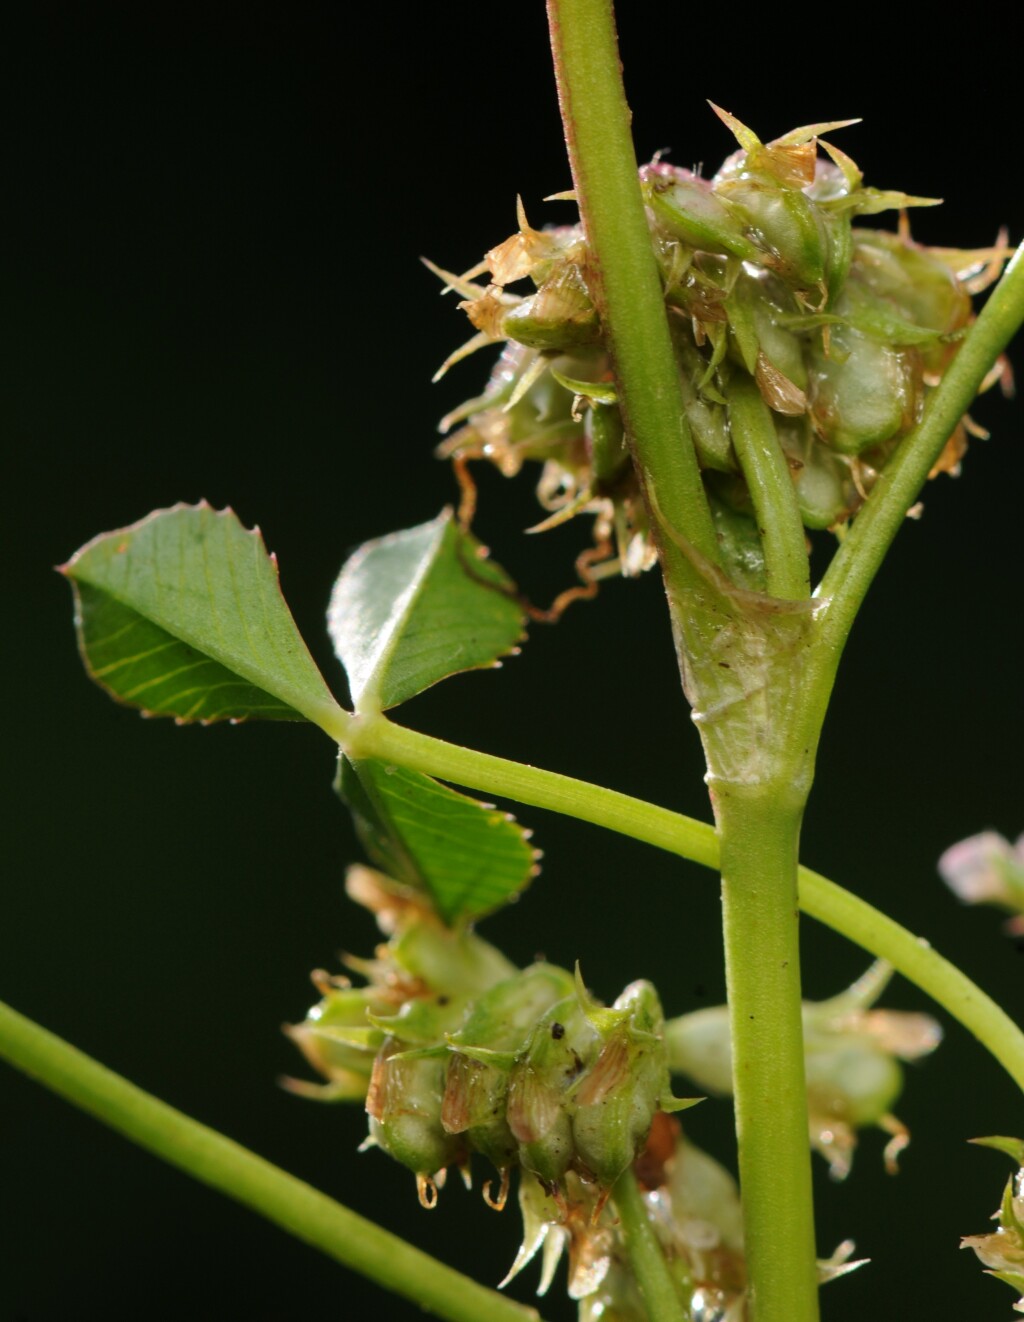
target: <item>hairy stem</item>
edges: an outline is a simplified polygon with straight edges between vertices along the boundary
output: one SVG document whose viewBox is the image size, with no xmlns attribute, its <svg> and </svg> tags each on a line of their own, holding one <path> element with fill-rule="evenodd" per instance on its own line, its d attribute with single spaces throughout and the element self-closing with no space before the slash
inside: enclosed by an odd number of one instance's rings
<svg viewBox="0 0 1024 1322">
<path fill-rule="evenodd" d="M 370 722 L 356 722 L 358 756 L 381 758 L 476 791 L 570 816 L 630 837 L 712 869 L 720 867 L 720 841 L 713 826 L 625 794 L 570 777 L 459 746 L 395 725 L 381 716 Z M 864 900 L 808 868 L 798 868 L 798 901 L 803 912 L 895 967 L 897 971 L 929 995 L 985 1047 L 1024 1092 L 1024 1032 L 989 996 L 927 943 Z"/>
<path fill-rule="evenodd" d="M 647 1309 L 649 1322 L 685 1322 L 685 1313 L 660 1245 L 647 1213 L 647 1209 L 631 1167 L 622 1174 L 614 1187 L 613 1198 L 624 1238 L 631 1268 Z"/>
<path fill-rule="evenodd" d="M 819 1312 L 803 1053 L 796 874 L 801 811 L 779 802 L 778 795 L 744 795 L 734 789 L 718 798 L 717 809 L 721 854 L 723 916 L 739 1161 L 752 1313 L 757 1322 L 814 1322 Z"/>
<path fill-rule="evenodd" d="M 456 1322 L 477 1322 L 484 1317 L 505 1322 L 537 1322 L 538 1314 L 455 1271 L 220 1134 L 147 1093 L 0 1002 L 0 1057 L 144 1148 L 246 1206 L 323 1253 L 438 1316 Z"/>
</svg>

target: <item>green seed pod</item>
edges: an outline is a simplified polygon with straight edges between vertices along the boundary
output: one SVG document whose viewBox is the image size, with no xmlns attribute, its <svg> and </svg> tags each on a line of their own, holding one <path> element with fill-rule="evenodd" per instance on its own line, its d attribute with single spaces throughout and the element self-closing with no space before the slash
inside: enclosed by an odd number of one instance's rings
<svg viewBox="0 0 1024 1322">
<path fill-rule="evenodd" d="M 704 1151 L 681 1137 L 677 1143 L 668 1186 L 674 1223 L 681 1227 L 698 1220 L 715 1229 L 715 1236 L 705 1233 L 703 1240 L 709 1247 L 713 1239 L 732 1254 L 741 1255 L 743 1243 L 743 1218 L 737 1182 L 726 1168 Z M 679 1248 L 686 1247 L 683 1240 Z"/>
<path fill-rule="evenodd" d="M 736 585 L 749 591 L 762 592 L 766 591 L 766 577 L 763 544 L 749 505 L 749 496 L 743 483 L 737 478 L 709 482 L 709 502 L 718 541 L 722 551 L 722 562 L 727 564 Z"/>
<path fill-rule="evenodd" d="M 848 1042 L 834 1042 L 829 1048 L 817 1049 L 809 1042 L 806 1058 L 806 1079 L 811 1110 L 826 1120 L 832 1118 L 856 1128 L 877 1124 L 890 1110 L 902 1090 L 903 1071 L 895 1059 L 882 1051 L 871 1040 L 852 1040 Z"/>
<path fill-rule="evenodd" d="M 668 1072 L 662 1035 L 663 1015 L 655 989 L 649 982 L 639 981 L 628 986 L 612 1008 L 627 1015 L 607 1031 L 599 1055 L 572 1091 L 572 1127 L 577 1167 L 591 1176 L 608 1189 L 634 1160 L 646 1140 L 654 1115 L 669 1092 Z"/>
<path fill-rule="evenodd" d="M 680 383 L 684 406 L 701 467 L 728 473 L 735 472 L 737 466 L 724 407 L 707 393 L 706 379 L 710 376 L 709 363 L 696 347 L 687 328 L 673 323 L 673 340 L 680 365 Z"/>
<path fill-rule="evenodd" d="M 630 1273 L 615 1263 L 597 1291 L 583 1298 L 579 1304 L 577 1322 L 647 1322 L 649 1315 L 638 1289 Z"/>
<path fill-rule="evenodd" d="M 600 1038 L 587 1019 L 576 996 L 572 995 L 553 1005 L 533 1028 L 523 1052 L 512 1068 L 509 1081 L 507 1116 L 508 1124 L 519 1145 L 519 1158 L 524 1169 L 534 1174 L 550 1188 L 558 1184 L 571 1164 L 575 1153 L 567 1092 L 594 1059 Z"/>
<path fill-rule="evenodd" d="M 645 199 L 660 226 L 696 250 L 721 254 L 729 254 L 748 261 L 757 261 L 763 256 L 758 248 L 744 233 L 743 226 L 715 194 L 710 183 L 686 170 L 663 162 L 655 162 L 641 168 L 640 175 Z"/>
<path fill-rule="evenodd" d="M 286 1027 L 285 1031 L 311 1065 L 329 1081 L 325 1086 L 288 1079 L 285 1084 L 291 1091 L 326 1100 L 363 1100 L 368 1089 L 375 1056 L 385 1035 L 368 1024 L 368 1012 L 387 1009 L 386 1003 L 370 988 L 337 987 L 329 989 L 319 1003 L 310 1009 L 303 1023 Z"/>
<path fill-rule="evenodd" d="M 807 529 L 830 529 L 845 521 L 861 502 L 862 498 L 852 479 L 849 462 L 819 443 L 807 418 L 785 418 L 775 415 L 776 431 L 793 475 L 802 522 Z"/>
<path fill-rule="evenodd" d="M 703 1090 L 719 1095 L 730 1095 L 732 1091 L 732 1069 L 731 1038 L 727 1006 L 715 1006 L 696 1011 L 670 1020 L 666 1023 L 664 1033 L 669 1067 L 672 1071 L 685 1074 Z"/>
<path fill-rule="evenodd" d="M 824 1002 L 803 1004 L 803 1012 L 810 1137 L 813 1146 L 829 1160 L 833 1177 L 842 1179 L 849 1170 L 858 1127 L 877 1124 L 892 1136 L 885 1153 L 887 1168 L 895 1170 L 895 1158 L 910 1140 L 905 1127 L 888 1112 L 903 1083 L 899 1060 L 913 1060 L 934 1050 L 941 1039 L 941 1027 L 927 1015 L 870 1009 L 891 977 L 892 968 L 878 961 L 849 989 Z M 731 1044 L 727 1006 L 698 1011 L 666 1023 L 665 1033 L 670 1069 L 687 1074 L 703 1088 L 723 1094 L 731 1093 Z"/>
<path fill-rule="evenodd" d="M 430 1205 L 436 1200 L 436 1187 L 431 1194 L 431 1176 L 465 1156 L 461 1141 L 443 1131 L 440 1115 L 447 1058 L 443 1048 L 433 1052 L 403 1052 L 395 1039 L 387 1039 L 377 1056 L 366 1104 L 370 1120 L 370 1137 L 375 1143 L 417 1175 L 421 1201 Z"/>
<path fill-rule="evenodd" d="M 971 313 L 969 292 L 946 264 L 903 236 L 882 231 L 858 231 L 854 232 L 854 258 L 850 273 L 851 293 L 861 290 L 869 291 L 872 297 L 910 324 L 944 339 L 932 341 L 932 347 L 924 350 L 927 371 L 941 372 L 955 351 L 955 344 L 948 342 L 969 324 Z"/>
<path fill-rule="evenodd" d="M 486 1158 L 500 1171 L 507 1171 L 517 1162 L 518 1142 L 510 1129 L 505 1115 L 508 1089 L 507 1070 L 478 1058 L 462 1053 L 455 1053 L 448 1065 L 440 1118 L 445 1132 L 454 1135 L 463 1135 L 467 1146 Z"/>
<path fill-rule="evenodd" d="M 731 329 L 739 358 L 747 372 L 755 375 L 760 357 L 766 357 L 772 366 L 803 392 L 807 388 L 807 377 L 802 340 L 785 326 L 784 321 L 796 308 L 793 298 L 779 278 L 762 269 L 748 267 L 738 276 L 727 304 Z"/>
<path fill-rule="evenodd" d="M 452 997 L 478 994 L 514 973 L 515 968 L 498 949 L 469 929 L 451 930 L 436 922 L 425 921 L 411 926 L 392 941 L 389 951 L 396 964 L 412 978 L 418 979 L 429 988 L 435 988 Z"/>
<path fill-rule="evenodd" d="M 761 251 L 761 260 L 768 255 L 772 269 L 795 287 L 809 290 L 823 287 L 830 245 L 823 218 L 815 204 L 799 190 L 781 186 L 769 177 L 743 173 L 726 179 L 716 176 L 715 193 L 729 211 L 747 230 L 750 237 Z"/>
<path fill-rule="evenodd" d="M 427 993 L 412 996 L 404 1002 L 395 1013 L 371 1014 L 368 1020 L 380 1031 L 401 1044 L 403 1048 L 440 1046 L 448 1034 L 457 1030 L 464 1019 L 471 1001 L 471 993 L 456 995 L 442 992 L 438 994 Z"/>
<path fill-rule="evenodd" d="M 600 336 L 600 325 L 581 271 L 574 263 L 566 262 L 556 266 L 535 294 L 524 299 L 503 317 L 500 332 L 505 337 L 533 349 L 566 351 L 577 346 L 598 343 Z"/>
<path fill-rule="evenodd" d="M 617 404 L 607 405 L 592 401 L 584 416 L 584 428 L 590 459 L 594 495 L 599 495 L 612 488 L 629 468 L 629 454 L 626 444 L 622 417 Z"/>
<path fill-rule="evenodd" d="M 448 1068 L 440 1121 L 448 1133 L 464 1134 L 468 1144 L 490 1160 L 500 1171 L 509 1168 L 516 1158 L 518 1145 L 506 1118 L 509 1073 L 514 1056 L 537 1021 L 553 1003 L 563 999 L 573 984 L 567 972 L 547 964 L 536 964 L 491 989 L 477 1000 L 460 1030 L 447 1038 L 452 1055 Z"/>
<path fill-rule="evenodd" d="M 825 442 L 838 452 L 855 456 L 906 432 L 918 418 L 923 389 L 920 361 L 913 350 L 892 348 L 848 327 L 833 328 L 827 354 L 820 344 L 812 345 L 809 352 L 809 405 L 814 427 Z"/>
</svg>

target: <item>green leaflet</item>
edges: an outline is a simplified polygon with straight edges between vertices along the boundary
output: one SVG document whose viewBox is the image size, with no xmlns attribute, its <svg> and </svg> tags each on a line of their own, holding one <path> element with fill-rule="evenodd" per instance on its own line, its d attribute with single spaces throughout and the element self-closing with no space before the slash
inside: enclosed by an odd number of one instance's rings
<svg viewBox="0 0 1024 1322">
<path fill-rule="evenodd" d="M 338 708 L 307 650 L 279 589 L 276 561 L 267 553 L 259 530 L 247 531 L 231 510 L 215 511 L 205 503 L 154 512 L 135 525 L 98 536 L 74 554 L 62 571 L 71 581 L 76 601 L 76 624 L 82 658 L 89 674 L 117 700 L 141 709 L 145 714 L 173 716 L 180 723 L 254 718 L 322 721 Z"/>
<path fill-rule="evenodd" d="M 356 710 L 385 710 L 396 706 L 447 676 L 467 670 L 494 666 L 524 638 L 525 615 L 511 580 L 499 566 L 482 557 L 479 541 L 458 529 L 450 509 L 431 522 L 366 543 L 346 563 L 334 586 L 328 616 L 329 632 L 346 671 Z"/>
<path fill-rule="evenodd" d="M 500 907 L 525 887 L 536 871 L 535 852 L 528 843 L 528 833 L 508 815 L 452 790 L 425 775 L 371 759 L 354 763 L 342 754 L 335 788 L 351 809 L 364 845 L 374 862 L 390 876 L 427 894 L 444 922 L 451 925 L 475 919 Z"/>
</svg>

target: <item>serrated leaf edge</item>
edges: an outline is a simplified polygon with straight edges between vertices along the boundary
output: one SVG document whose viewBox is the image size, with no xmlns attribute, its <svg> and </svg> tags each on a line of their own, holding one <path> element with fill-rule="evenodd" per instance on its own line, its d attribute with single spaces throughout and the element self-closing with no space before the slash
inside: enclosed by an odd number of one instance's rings
<svg viewBox="0 0 1024 1322">
<path fill-rule="evenodd" d="M 268 550 L 259 526 L 248 529 L 230 505 L 218 510 L 204 499 L 196 503 L 178 502 L 169 507 L 152 511 L 132 524 L 97 534 L 72 554 L 66 562 L 56 567 L 57 571 L 71 581 L 74 591 L 77 581 L 74 567 L 92 551 L 120 533 L 132 534 L 163 517 L 181 513 L 210 513 L 215 519 L 234 520 L 243 533 L 257 542 L 272 567 L 275 585 L 295 632 L 296 639 L 323 687 L 325 699 L 318 703 L 311 702 L 286 682 L 275 683 L 274 689 L 267 686 L 266 677 L 233 656 L 205 641 L 199 642 L 195 634 L 176 625 L 173 630 L 162 620 L 144 612 L 105 585 L 101 587 L 84 578 L 80 580 L 106 593 L 120 604 L 237 675 L 255 688 L 276 698 L 335 737 L 339 717 L 345 714 L 333 697 L 302 636 L 280 588 L 277 556 Z M 81 639 L 79 594 L 76 590 L 76 624 Z M 96 677 L 80 643 L 80 651 L 88 673 Z"/>
</svg>

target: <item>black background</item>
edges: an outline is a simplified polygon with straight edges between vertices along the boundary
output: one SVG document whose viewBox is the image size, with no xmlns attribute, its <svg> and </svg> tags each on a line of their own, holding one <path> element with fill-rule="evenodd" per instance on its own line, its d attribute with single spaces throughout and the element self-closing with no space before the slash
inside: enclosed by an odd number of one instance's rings
<svg viewBox="0 0 1024 1322">
<path fill-rule="evenodd" d="M 455 495 L 450 474 L 431 458 L 437 417 L 483 384 L 484 355 L 431 388 L 431 372 L 468 329 L 417 257 L 461 271 L 512 230 L 517 190 L 535 223 L 569 214 L 540 200 L 568 185 L 540 5 L 352 6 L 34 6 L 4 46 L 4 485 L 6 860 L 0 921 L 0 995 L 130 1078 L 487 1282 L 500 1280 L 515 1250 L 519 1220 L 450 1185 L 432 1216 L 418 1209 L 411 1176 L 376 1153 L 356 1155 L 363 1115 L 295 1100 L 274 1085 L 299 1062 L 278 1029 L 312 1001 L 306 970 L 373 946 L 372 924 L 343 899 L 340 878 L 359 848 L 330 788 L 333 750 L 312 727 L 177 728 L 118 709 L 84 679 L 74 650 L 67 588 L 50 569 L 91 536 L 178 500 L 231 504 L 278 552 L 285 594 L 330 683 L 344 693 L 321 623 L 331 583 L 346 554 L 364 539 L 426 520 Z M 1019 760 L 1021 411 L 993 395 L 977 407 L 994 440 L 973 445 L 962 480 L 930 486 L 923 520 L 905 528 L 854 632 L 824 736 L 802 855 L 934 941 L 1019 1017 L 1024 957 L 991 912 L 961 910 L 935 877 L 935 858 L 949 842 L 989 825 L 1011 835 L 1022 827 Z M 948 199 L 914 221 L 922 240 L 959 246 L 990 244 L 1000 224 L 1024 232 L 1014 133 L 1014 43 L 979 12 L 947 35 L 902 9 L 726 11 L 656 3 L 626 6 L 619 21 L 639 154 L 672 147 L 676 163 L 717 165 L 732 143 L 703 101 L 713 97 L 769 138 L 805 121 L 863 114 L 839 139 L 875 183 Z M 155 1315 L 252 1319 L 307 1315 L 412 1318 L 416 1312 L 130 1146 L 5 1068 L 0 1075 L 0 1317 L 15 1319 Z M 680 701 L 663 601 L 655 578 L 611 585 L 497 672 L 457 678 L 411 703 L 402 718 L 417 728 L 608 784 L 707 817 L 698 742 Z M 966 1317 L 1013 1302 L 956 1243 L 985 1226 L 1007 1172 L 997 1156 L 964 1145 L 974 1133 L 1024 1132 L 1019 1096 L 988 1057 L 952 1023 L 942 1051 L 911 1074 L 899 1111 L 916 1135 L 896 1181 L 881 1173 L 881 1138 L 865 1136 L 849 1183 L 835 1188 L 817 1161 L 821 1251 L 849 1235 L 875 1264 L 824 1294 L 826 1317 Z M 608 999 L 635 976 L 654 978 L 671 1014 L 722 1000 L 716 882 L 709 874 L 572 822 L 523 810 L 546 856 L 544 873 L 519 904 L 483 929 L 515 959 L 582 960 L 589 984 Z M 483 475 L 479 533 L 538 601 L 567 583 L 579 530 L 522 538 L 535 516 L 528 485 Z M 863 969 L 863 953 L 807 921 L 805 992 L 829 996 Z M 689 1118 L 692 1136 L 731 1161 L 728 1110 L 710 1102 Z M 915 990 L 897 982 L 887 1003 L 924 1008 Z M 574 1315 L 553 1296 L 546 1317 Z"/>
</svg>

